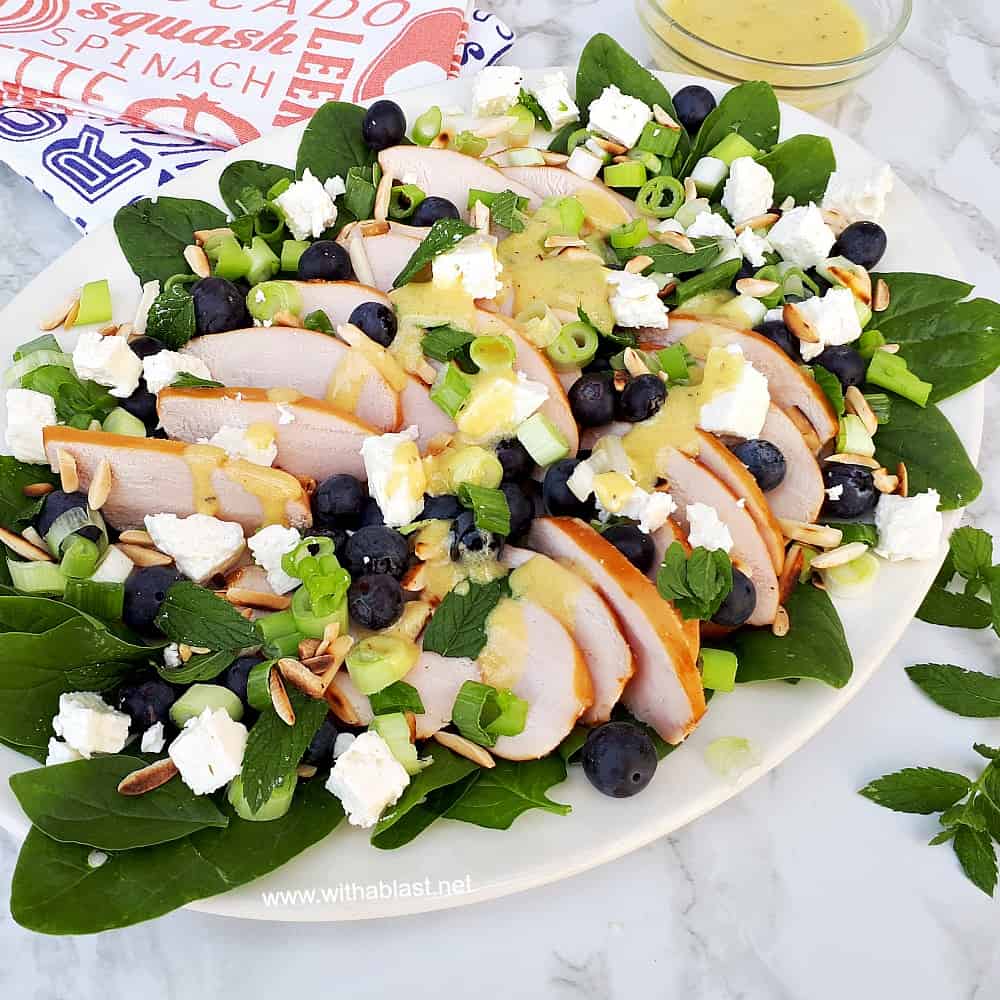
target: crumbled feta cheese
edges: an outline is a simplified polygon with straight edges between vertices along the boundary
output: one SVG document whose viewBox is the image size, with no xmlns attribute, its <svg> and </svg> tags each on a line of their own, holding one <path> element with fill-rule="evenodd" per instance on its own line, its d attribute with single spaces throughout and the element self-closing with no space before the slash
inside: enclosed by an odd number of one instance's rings
<svg viewBox="0 0 1000 1000">
<path fill-rule="evenodd" d="M 567 169 L 576 175 L 587 180 L 594 180 L 604 165 L 603 157 L 599 157 L 582 145 L 578 145 L 572 151 L 566 164 Z"/>
<path fill-rule="evenodd" d="M 822 297 L 814 297 L 792 304 L 794 309 L 809 325 L 818 338 L 817 342 L 799 341 L 802 360 L 808 361 L 819 355 L 826 346 L 848 344 L 859 338 L 861 334 L 861 325 L 854 303 L 853 293 L 847 288 L 832 288 Z"/>
<path fill-rule="evenodd" d="M 164 727 L 162 722 L 156 722 L 145 730 L 142 735 L 140 743 L 140 748 L 143 753 L 159 753 L 163 750 L 165 743 Z"/>
<path fill-rule="evenodd" d="M 168 669 L 179 669 L 183 664 L 183 660 L 181 656 L 178 643 L 169 643 L 163 650 L 163 656 L 164 666 Z"/>
<path fill-rule="evenodd" d="M 751 157 L 739 157 L 731 163 L 721 202 L 736 225 L 764 214 L 770 209 L 774 196 L 774 180 L 770 172 Z"/>
<path fill-rule="evenodd" d="M 465 440 L 472 444 L 489 444 L 510 436 L 526 420 L 548 400 L 549 394 L 548 388 L 541 383 L 529 380 L 523 372 L 518 372 L 514 378 L 498 377 L 475 387 L 455 419 L 456 425 Z"/>
<path fill-rule="evenodd" d="M 340 196 L 346 193 L 346 185 L 344 180 L 340 175 L 336 175 L 327 179 L 323 185 L 324 189 L 331 199 L 335 199 Z"/>
<path fill-rule="evenodd" d="M 699 425 L 703 430 L 718 434 L 728 434 L 748 439 L 758 438 L 766 419 L 770 403 L 767 378 L 743 357 L 742 348 L 732 343 L 725 348 L 726 353 L 739 356 L 741 367 L 738 381 L 731 387 L 717 392 L 700 407 Z M 714 352 L 721 349 L 715 347 L 709 355 L 710 362 Z"/>
<path fill-rule="evenodd" d="M 553 130 L 557 130 L 579 118 L 579 111 L 569 91 L 566 74 L 560 71 L 554 73 L 544 74 L 542 83 L 535 91 L 535 96 L 548 118 Z"/>
<path fill-rule="evenodd" d="M 234 721 L 224 709 L 206 707 L 199 716 L 189 719 L 180 733 L 171 743 L 167 753 L 177 767 L 183 782 L 197 795 L 213 793 L 241 773 L 248 732 L 242 723 Z"/>
<path fill-rule="evenodd" d="M 755 267 L 763 267 L 766 263 L 765 254 L 773 252 L 773 248 L 767 237 L 759 235 L 751 229 L 745 229 L 736 239 L 736 246 L 742 257 Z"/>
<path fill-rule="evenodd" d="M 622 93 L 618 87 L 612 84 L 606 87 L 600 96 L 589 105 L 589 128 L 610 140 L 630 149 L 636 145 L 646 124 L 652 120 L 652 111 L 645 103 L 638 99 Z"/>
<path fill-rule="evenodd" d="M 274 524 L 261 529 L 256 534 L 249 538 L 247 543 L 255 563 L 266 571 L 269 586 L 278 594 L 288 593 L 300 585 L 301 580 L 286 573 L 281 565 L 282 557 L 295 549 L 301 540 L 300 534 L 296 529 Z"/>
<path fill-rule="evenodd" d="M 432 264 L 433 284 L 439 288 L 450 288 L 460 285 L 468 295 L 474 298 L 493 299 L 502 289 L 499 277 L 502 271 L 502 265 L 497 256 L 498 237 L 483 233 L 475 233 L 459 241 L 453 249 L 435 257 Z"/>
<path fill-rule="evenodd" d="M 48 742 L 48 750 L 45 762 L 45 766 L 50 766 L 84 759 L 83 755 L 63 741 L 55 737 L 51 737 Z"/>
<path fill-rule="evenodd" d="M 207 365 L 200 358 L 171 351 L 165 350 L 142 359 L 143 374 L 150 392 L 156 394 L 171 384 L 181 372 L 205 379 L 211 379 L 212 375 Z"/>
<path fill-rule="evenodd" d="M 294 413 L 287 404 L 280 402 L 276 404 L 279 415 L 278 421 L 279 425 L 287 425 L 293 423 L 296 419 Z"/>
<path fill-rule="evenodd" d="M 729 554 L 733 546 L 733 539 L 727 526 L 721 521 L 715 508 L 702 503 L 695 503 L 686 506 L 686 516 L 688 523 L 688 540 L 692 548 L 700 547 L 710 551 L 721 550 Z"/>
<path fill-rule="evenodd" d="M 109 856 L 106 852 L 96 849 L 89 851 L 87 859 L 87 863 L 90 868 L 98 868 L 102 866 L 109 860 Z"/>
<path fill-rule="evenodd" d="M 113 708 L 104 701 L 100 695 L 92 692 L 62 693 L 59 698 L 59 712 L 53 719 L 52 726 L 56 736 L 62 737 L 69 746 L 83 757 L 89 759 L 94 752 L 117 753 L 123 749 L 129 737 L 130 719 L 128 715 Z"/>
<path fill-rule="evenodd" d="M 685 234 L 685 229 L 675 218 L 670 218 L 662 221 L 654 227 L 654 232 L 659 234 L 668 233 L 672 233 Z"/>
<path fill-rule="evenodd" d="M 6 390 L 7 422 L 5 432 L 5 441 L 13 456 L 19 461 L 38 464 L 47 462 L 43 438 L 43 428 L 58 424 L 54 399 L 45 393 L 19 388 L 14 388 Z"/>
<path fill-rule="evenodd" d="M 254 464 L 271 467 L 278 455 L 278 447 L 275 439 L 273 427 L 265 424 L 244 428 L 227 425 L 222 426 L 209 438 L 198 439 L 200 444 L 210 444 L 223 449 L 232 457 L 244 459 Z"/>
<path fill-rule="evenodd" d="M 275 199 L 295 239 L 301 240 L 320 237 L 324 231 L 335 223 L 337 218 L 337 209 L 334 203 L 334 198 L 307 167 L 302 178 L 294 182 Z"/>
<path fill-rule="evenodd" d="M 717 238 L 734 242 L 737 238 L 734 230 L 721 216 L 709 211 L 705 211 L 697 215 L 694 221 L 686 230 L 686 235 L 690 238 Z"/>
<path fill-rule="evenodd" d="M 497 116 L 505 113 L 518 102 L 523 78 L 522 70 L 515 66 L 486 66 L 477 76 L 474 83 L 473 100 L 476 116 Z"/>
<path fill-rule="evenodd" d="M 143 369 L 142 360 L 130 349 L 126 336 L 101 336 L 97 331 L 83 331 L 72 354 L 74 372 L 82 379 L 88 379 L 108 388 L 111 395 L 117 398 L 128 398 L 138 386 Z"/>
<path fill-rule="evenodd" d="M 831 175 L 822 203 L 823 209 L 839 212 L 851 223 L 862 221 L 879 222 L 884 214 L 887 198 L 893 189 L 894 181 L 893 170 L 885 164 L 874 176 L 850 174 L 837 170 Z"/>
<path fill-rule="evenodd" d="M 838 484 L 825 490 L 826 494 L 829 499 L 834 501 L 838 500 L 842 497 L 844 490 L 844 484 Z"/>
<path fill-rule="evenodd" d="M 238 524 L 223 521 L 201 513 L 182 518 L 170 513 L 145 516 L 145 526 L 157 548 L 173 558 L 179 571 L 196 582 L 202 582 L 229 569 L 244 551 L 243 528 Z"/>
<path fill-rule="evenodd" d="M 336 759 L 343 755 L 350 747 L 356 739 L 355 734 L 343 732 L 345 733 L 338 733 L 335 739 L 333 750 L 333 757 Z"/>
<path fill-rule="evenodd" d="M 133 320 L 133 329 L 136 334 L 142 335 L 146 333 L 149 309 L 160 293 L 160 282 L 155 279 L 142 284 L 141 295 Z"/>
<path fill-rule="evenodd" d="M 409 775 L 393 754 L 385 741 L 377 732 L 367 731 L 358 736 L 336 760 L 325 787 L 341 801 L 351 825 L 368 828 L 375 825 L 384 810 L 397 802 L 409 783 Z"/>
<path fill-rule="evenodd" d="M 787 261 L 807 270 L 826 258 L 837 238 L 823 219 L 820 209 L 814 204 L 795 208 L 784 214 L 768 233 L 768 238 L 773 248 Z"/>
<path fill-rule="evenodd" d="M 670 494 L 659 491 L 649 492 L 637 486 L 631 478 L 616 472 L 599 473 L 594 480 L 594 491 L 599 519 L 604 523 L 613 516 L 625 517 L 636 521 L 641 531 L 650 534 L 660 528 L 677 508 Z"/>
<path fill-rule="evenodd" d="M 411 426 L 404 432 L 369 436 L 362 442 L 361 453 L 365 466 L 370 495 L 374 498 L 383 516 L 386 525 L 399 526 L 416 521 L 423 509 L 427 480 L 416 442 L 419 436 L 417 426 Z"/>
<path fill-rule="evenodd" d="M 878 543 L 874 549 L 877 554 L 890 561 L 910 559 L 929 559 L 937 555 L 942 541 L 943 519 L 939 510 L 940 494 L 934 489 L 909 497 L 881 494 L 875 512 L 875 523 L 878 533 Z"/>
<path fill-rule="evenodd" d="M 642 275 L 624 271 L 613 271 L 608 273 L 607 280 L 613 289 L 609 302 L 616 324 L 627 327 L 647 327 L 666 328 L 668 324 L 667 308 L 658 295 L 659 289 L 655 281 Z"/>
</svg>

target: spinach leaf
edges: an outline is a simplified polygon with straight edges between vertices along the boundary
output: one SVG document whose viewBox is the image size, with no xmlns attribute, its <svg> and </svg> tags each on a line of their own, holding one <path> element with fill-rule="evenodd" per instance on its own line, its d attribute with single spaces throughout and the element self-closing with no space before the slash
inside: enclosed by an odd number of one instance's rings
<svg viewBox="0 0 1000 1000">
<path fill-rule="evenodd" d="M 226 808 L 231 821 L 226 828 L 207 828 L 176 841 L 111 855 L 103 865 L 94 869 L 88 863 L 89 847 L 59 843 L 32 828 L 21 850 L 12 881 L 11 913 L 23 928 L 49 934 L 87 934 L 138 923 L 170 912 L 193 900 L 204 898 L 244 885 L 276 869 L 329 834 L 344 817 L 339 802 L 319 782 L 307 782 L 298 789 L 288 814 L 269 823 L 240 821 Z"/>
<path fill-rule="evenodd" d="M 564 126 L 556 132 L 548 147 L 548 151 L 560 153 L 566 155 L 568 152 L 568 141 L 571 135 L 578 130 L 584 127 L 582 123 L 578 120 Z"/>
<path fill-rule="evenodd" d="M 422 714 L 426 711 L 417 688 L 401 680 L 393 683 L 379 691 L 370 695 L 369 700 L 372 712 L 376 715 L 410 711 L 416 714 Z"/>
<path fill-rule="evenodd" d="M 799 205 L 821 201 L 831 175 L 836 168 L 836 160 L 832 145 L 828 138 L 811 135 L 798 135 L 776 145 L 770 152 L 759 158 L 758 162 L 769 170 L 775 182 L 774 202 L 779 204 L 791 195 Z"/>
<path fill-rule="evenodd" d="M 142 283 L 156 279 L 163 283 L 174 274 L 187 274 L 190 269 L 183 256 L 184 248 L 192 244 L 194 231 L 221 227 L 226 224 L 226 214 L 216 207 L 200 200 L 160 196 L 155 199 L 141 199 L 120 209 L 114 218 L 114 229 L 123 253 L 133 271 Z"/>
<path fill-rule="evenodd" d="M 250 808 L 254 813 L 266 802 L 276 787 L 294 771 L 306 749 L 325 719 L 328 709 L 325 701 L 312 698 L 288 685 L 288 695 L 295 714 L 295 722 L 291 727 L 280 719 L 273 707 L 266 708 L 250 730 L 243 762 L 242 781 L 245 797 Z"/>
<path fill-rule="evenodd" d="M 217 388 L 223 388 L 223 383 L 214 380 L 202 378 L 187 372 L 179 372 L 170 384 L 169 388 L 186 389 Z"/>
<path fill-rule="evenodd" d="M 721 244 L 718 239 L 708 238 L 697 238 L 692 241 L 696 251 L 691 254 L 664 244 L 633 248 L 616 251 L 619 260 L 623 265 L 636 256 L 649 256 L 654 260 L 650 268 L 653 272 L 678 275 L 700 271 L 707 267 L 718 257 L 721 250 Z"/>
<path fill-rule="evenodd" d="M 349 103 L 331 101 L 323 105 L 310 120 L 299 146 L 296 165 L 296 176 L 301 177 L 307 168 L 322 182 L 337 175 L 346 181 L 350 167 L 371 167 L 376 160 L 376 155 L 362 139 L 362 124 L 366 113 L 365 109 Z"/>
<path fill-rule="evenodd" d="M 906 768 L 877 779 L 860 790 L 860 794 L 877 804 L 895 811 L 927 815 L 948 809 L 967 795 L 971 786 L 970 780 L 963 775 L 931 767 Z"/>
<path fill-rule="evenodd" d="M 246 188 L 257 190 L 265 200 L 269 189 L 282 179 L 295 180 L 295 171 L 290 168 L 260 161 L 242 160 L 230 164 L 224 169 L 219 179 L 219 189 L 221 197 L 234 217 L 250 213 L 250 209 L 241 204 L 241 196 Z"/>
<path fill-rule="evenodd" d="M 711 551 L 697 546 L 688 557 L 680 542 L 673 542 L 666 551 L 657 575 L 657 588 L 661 597 L 674 603 L 684 619 L 709 620 L 714 614 L 733 587 L 732 563 L 724 550 Z"/>
<path fill-rule="evenodd" d="M 446 595 L 434 613 L 424 633 L 423 646 L 425 650 L 438 653 L 443 656 L 476 658 L 487 642 L 486 623 L 489 615 L 503 598 L 509 595 L 509 586 L 505 577 L 486 584 L 468 583 L 468 590 L 462 593 L 455 589 Z"/>
<path fill-rule="evenodd" d="M 566 764 L 576 763 L 579 759 L 579 755 L 586 741 L 590 731 L 587 727 L 577 724 L 566 738 L 560 743 L 555 752 L 561 757 Z"/>
<path fill-rule="evenodd" d="M 207 589 L 189 581 L 181 581 L 171 586 L 155 620 L 156 626 L 172 641 L 207 648 L 214 651 L 237 650 L 259 644 L 260 639 L 254 624 L 244 619 L 234 607 Z"/>
<path fill-rule="evenodd" d="M 435 257 L 452 249 L 463 239 L 475 232 L 475 228 L 459 219 L 446 218 L 435 221 L 428 234 L 417 247 L 404 267 L 393 282 L 393 288 L 398 288 L 407 284 L 421 272 Z"/>
<path fill-rule="evenodd" d="M 934 702 L 949 711 L 966 718 L 1000 718 L 1000 678 L 948 664 L 928 664 L 909 666 L 906 671 L 911 680 Z"/>
<path fill-rule="evenodd" d="M 425 749 L 433 762 L 412 779 L 398 802 L 381 817 L 371 836 L 371 842 L 374 847 L 386 850 L 398 848 L 410 842 L 434 821 L 453 807 L 483 772 L 476 764 L 433 742 L 429 742 Z"/>
<path fill-rule="evenodd" d="M 150 306 L 147 321 L 147 334 L 163 342 L 168 349 L 176 351 L 185 345 L 196 334 L 196 320 L 193 298 L 184 284 L 178 284 L 159 294 Z"/>
<path fill-rule="evenodd" d="M 982 479 L 969 459 L 958 436 L 945 416 L 933 404 L 923 408 L 900 397 L 894 398 L 892 421 L 880 427 L 875 437 L 876 459 L 889 469 L 895 469 L 898 462 L 903 460 L 908 470 L 910 495 L 934 488 L 941 494 L 941 509 L 950 510 L 969 505 L 982 490 Z"/>
<path fill-rule="evenodd" d="M 815 365 L 812 369 L 813 377 L 831 404 L 837 416 L 843 416 L 846 408 L 843 388 L 841 382 L 832 372 L 820 365 Z"/>
<path fill-rule="evenodd" d="M 48 365 L 32 370 L 21 379 L 22 387 L 50 395 L 55 401 L 57 417 L 63 422 L 80 429 L 86 429 L 92 420 L 103 421 L 119 402 L 106 389 L 94 382 L 82 380 L 70 369 L 55 365 Z"/>
<path fill-rule="evenodd" d="M 958 280 L 930 274 L 905 272 L 872 273 L 873 281 L 881 277 L 889 285 L 891 294 L 889 305 L 878 317 L 878 328 L 882 329 L 882 324 L 900 322 L 925 309 L 952 305 L 967 298 L 972 291 L 974 286 Z"/>
<path fill-rule="evenodd" d="M 237 657 L 237 650 L 223 650 L 204 654 L 195 654 L 181 667 L 171 668 L 157 662 L 156 668 L 161 678 L 173 684 L 189 684 L 213 680 L 229 667 Z"/>
<path fill-rule="evenodd" d="M 351 167 L 348 171 L 345 183 L 346 190 L 342 198 L 343 208 L 355 219 L 368 219 L 372 217 L 377 191 L 376 185 L 372 181 L 372 171 L 370 167 Z"/>
<path fill-rule="evenodd" d="M 29 498 L 24 495 L 24 488 L 35 483 L 43 483 L 58 484 L 58 478 L 47 466 L 23 463 L 10 456 L 0 456 L 0 526 L 18 533 L 31 522 L 40 511 L 45 498 Z"/>
<path fill-rule="evenodd" d="M 675 176 L 688 176 L 700 158 L 705 155 L 731 133 L 736 132 L 761 151 L 770 150 L 777 142 L 780 129 L 780 111 L 772 88 L 769 83 L 757 81 L 744 83 L 730 89 L 704 121 L 681 171 Z"/>
<path fill-rule="evenodd" d="M 520 762 L 497 760 L 494 768 L 482 771 L 478 779 L 445 815 L 449 818 L 493 829 L 508 829 L 517 817 L 529 809 L 536 808 L 559 815 L 567 815 L 572 807 L 552 801 L 545 793 L 553 786 L 565 780 L 567 772 L 566 764 L 557 753 L 540 759 Z"/>
<path fill-rule="evenodd" d="M 853 662 L 839 617 L 829 595 L 808 584 L 800 584 L 792 593 L 785 605 L 790 621 L 790 630 L 786 636 L 778 638 L 768 629 L 750 629 L 732 634 L 721 644 L 738 655 L 739 665 L 736 680 L 742 683 L 793 678 L 813 678 L 836 688 L 845 686 L 853 673 Z"/>
<path fill-rule="evenodd" d="M 11 776 L 10 785 L 22 808 L 37 828 L 55 840 L 113 851 L 135 849 L 178 839 L 206 827 L 224 827 L 229 822 L 208 796 L 196 796 L 178 778 L 144 795 L 128 796 L 118 793 L 117 786 L 125 776 L 148 765 L 146 760 L 120 753 L 22 772 Z"/>
</svg>

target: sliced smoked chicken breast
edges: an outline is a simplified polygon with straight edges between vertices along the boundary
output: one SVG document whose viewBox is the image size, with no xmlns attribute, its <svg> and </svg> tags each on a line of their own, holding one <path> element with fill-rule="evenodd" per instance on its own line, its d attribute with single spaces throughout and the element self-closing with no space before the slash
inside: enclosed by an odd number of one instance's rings
<svg viewBox="0 0 1000 1000">
<path fill-rule="evenodd" d="M 334 327 L 348 322 L 351 314 L 358 305 L 372 300 L 391 308 L 388 298 L 376 288 L 353 281 L 331 281 L 314 280 L 290 282 L 297 288 L 302 300 L 302 317 L 316 310 L 324 311 Z"/>
<path fill-rule="evenodd" d="M 775 445 L 783 453 L 786 464 L 786 473 L 782 482 L 764 495 L 775 517 L 814 523 L 819 516 L 825 497 L 823 478 L 818 461 L 796 425 L 780 408 L 771 404 L 760 437 Z"/>
<path fill-rule="evenodd" d="M 523 167 L 504 167 L 500 170 L 506 177 L 530 189 L 543 199 L 573 196 L 580 200 L 589 218 L 603 231 L 626 224 L 635 218 L 637 214 L 635 203 L 599 181 L 583 178 L 565 168 L 550 166 L 527 166 Z"/>
<path fill-rule="evenodd" d="M 344 228 L 337 241 L 346 247 L 351 239 L 362 239 L 371 269 L 374 285 L 382 291 L 387 292 L 392 289 L 394 281 L 406 265 L 423 238 L 427 233 L 427 229 L 405 226 L 390 221 L 388 232 L 375 235 L 363 235 L 356 232 L 357 224 L 352 224 Z"/>
<path fill-rule="evenodd" d="M 453 706 L 459 691 L 466 681 L 480 681 L 479 669 L 475 661 L 464 657 L 446 657 L 432 651 L 421 651 L 418 662 L 403 679 L 417 690 L 424 707 L 424 712 L 415 715 L 416 739 L 428 738 L 451 722 Z"/>
</svg>

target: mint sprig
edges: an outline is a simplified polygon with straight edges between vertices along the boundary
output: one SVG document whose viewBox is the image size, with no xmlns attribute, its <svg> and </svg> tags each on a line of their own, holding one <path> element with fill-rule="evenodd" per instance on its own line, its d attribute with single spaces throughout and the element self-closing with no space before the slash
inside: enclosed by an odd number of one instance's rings
<svg viewBox="0 0 1000 1000">
<path fill-rule="evenodd" d="M 404 267 L 393 282 L 393 288 L 403 287 L 416 277 L 435 257 L 452 249 L 463 239 L 475 232 L 474 228 L 460 219 L 445 218 L 435 221 L 428 234 L 417 247 Z"/>
<path fill-rule="evenodd" d="M 467 590 L 460 592 L 459 588 L 446 595 L 432 617 L 424 634 L 422 649 L 438 653 L 442 656 L 476 658 L 487 642 L 486 620 L 501 599 L 509 595 L 509 586 L 505 577 L 486 584 L 467 583 Z"/>
<path fill-rule="evenodd" d="M 663 598 L 674 603 L 684 619 L 708 620 L 716 613 L 733 586 L 732 565 L 728 555 L 723 550 L 710 550 L 700 547 L 694 549 L 688 558 L 680 542 L 674 542 L 666 551 L 657 576 L 657 588 Z"/>
<path fill-rule="evenodd" d="M 190 581 L 179 581 L 170 587 L 155 620 L 156 627 L 171 641 L 209 649 L 217 652 L 238 650 L 260 644 L 260 637 L 254 624 L 242 617 L 235 607 L 218 597 L 213 592 Z"/>
</svg>

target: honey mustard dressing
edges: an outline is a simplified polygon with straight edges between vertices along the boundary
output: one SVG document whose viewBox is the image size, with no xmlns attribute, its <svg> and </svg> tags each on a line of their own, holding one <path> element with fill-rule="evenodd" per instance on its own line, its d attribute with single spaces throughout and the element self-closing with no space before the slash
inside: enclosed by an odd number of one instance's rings
<svg viewBox="0 0 1000 1000">
<path fill-rule="evenodd" d="M 522 607 L 518 602 L 509 598 L 503 598 L 496 606 L 487 619 L 486 628 L 487 642 L 477 659 L 483 683 L 501 689 L 513 689 L 519 681 L 528 662 L 527 630 Z"/>
<path fill-rule="evenodd" d="M 265 394 L 267 399 L 271 402 L 288 404 L 295 403 L 303 398 L 303 394 L 299 391 L 290 387 L 279 387 L 267 389 Z"/>
<path fill-rule="evenodd" d="M 221 448 L 205 444 L 191 444 L 185 448 L 182 456 L 191 471 L 194 509 L 198 513 L 213 516 L 218 512 L 219 502 L 213 480 L 215 472 L 221 468 L 228 459 L 227 453 Z"/>
<path fill-rule="evenodd" d="M 372 365 L 362 353 L 350 349 L 336 367 L 329 381 L 326 394 L 326 402 L 346 412 L 356 412 L 361 393 L 365 384 L 375 371 Z"/>
<path fill-rule="evenodd" d="M 551 614 L 572 632 L 575 626 L 578 601 L 584 589 L 584 584 L 578 575 L 549 557 L 535 554 L 531 559 L 512 571 L 508 578 L 512 594 L 517 598 L 523 598 L 540 606 Z"/>
<path fill-rule="evenodd" d="M 494 559 L 486 557 L 478 558 L 467 558 L 457 562 L 451 561 L 451 521 L 433 519 L 423 526 L 415 535 L 414 552 L 423 563 L 424 585 L 423 598 L 432 602 L 440 600 L 463 581 L 467 579 L 479 584 L 487 583 L 505 574 L 507 570 Z"/>
<path fill-rule="evenodd" d="M 387 496 L 393 497 L 402 490 L 413 500 L 419 499 L 424 495 L 427 479 L 417 444 L 413 441 L 405 441 L 397 446 L 393 452 L 392 466 L 386 485 Z"/>
<path fill-rule="evenodd" d="M 244 432 L 244 436 L 249 445 L 257 449 L 264 450 L 268 448 L 274 443 L 277 432 L 276 427 L 272 424 L 268 422 L 257 422 L 249 425 Z"/>
</svg>

